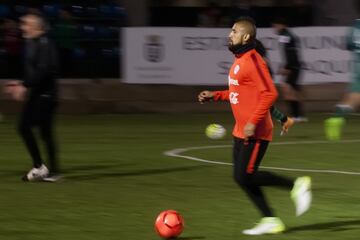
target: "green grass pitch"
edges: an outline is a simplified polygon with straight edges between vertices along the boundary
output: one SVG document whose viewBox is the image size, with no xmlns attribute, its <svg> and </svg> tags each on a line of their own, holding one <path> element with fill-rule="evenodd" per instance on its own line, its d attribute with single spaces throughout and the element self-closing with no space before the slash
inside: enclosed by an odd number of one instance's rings
<svg viewBox="0 0 360 240">
<path fill-rule="evenodd" d="M 186 228 L 179 239 L 233 240 L 238 239 L 315 240 L 321 239 L 330 240 L 358 240 L 360 236 L 360 175 L 350 175 L 309 172 L 274 171 L 292 178 L 306 174 L 312 177 L 314 201 L 311 210 L 299 218 L 295 217 L 294 207 L 287 192 L 273 188 L 266 188 L 267 197 L 278 216 L 282 218 L 288 229 L 286 233 L 274 236 L 247 237 L 240 233 L 243 229 L 252 227 L 261 216 L 233 181 L 231 166 L 209 164 L 166 156 L 162 153 L 170 149 L 214 145 L 232 145 L 230 134 L 233 122 L 231 113 L 172 115 L 165 114 L 58 116 L 57 135 L 59 140 L 61 164 L 65 177 L 62 183 L 24 183 L 19 179 L 32 166 L 23 146 L 16 134 L 14 117 L 8 117 L 0 125 L 0 239 L 9 240 L 146 240 L 159 239 L 153 228 L 154 220 L 159 212 L 166 209 L 177 209 L 185 219 Z M 263 166 L 305 169 L 321 169 L 356 172 L 360 173 L 360 142 L 344 142 L 285 145 L 270 145 Z M 293 141 L 299 142 L 324 140 L 322 122 L 329 115 L 311 115 L 309 123 L 295 125 L 285 137 L 279 137 L 280 129 L 276 122 L 274 142 Z M 186 155 L 214 161 L 231 163 L 231 147 L 187 151 Z M 226 139 L 216 141 L 207 139 L 204 134 L 205 127 L 212 122 L 224 125 L 228 131 Z M 354 140 L 360 139 L 360 118 L 355 116 L 348 119 L 343 139 Z"/>
</svg>

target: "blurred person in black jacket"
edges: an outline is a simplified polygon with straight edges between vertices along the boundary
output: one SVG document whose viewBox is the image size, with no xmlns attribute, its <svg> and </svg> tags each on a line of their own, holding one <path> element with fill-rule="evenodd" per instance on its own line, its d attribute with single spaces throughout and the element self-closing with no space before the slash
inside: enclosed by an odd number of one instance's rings
<svg viewBox="0 0 360 240">
<path fill-rule="evenodd" d="M 289 106 L 291 110 L 291 114 L 296 122 L 305 122 L 308 120 L 304 116 L 303 107 L 301 101 L 301 88 L 299 83 L 299 79 L 301 71 L 301 65 L 299 53 L 298 38 L 288 29 L 287 24 L 285 19 L 281 18 L 278 18 L 272 21 L 272 26 L 275 31 L 279 36 L 278 41 L 283 50 L 284 54 L 284 64 L 280 70 L 280 74 L 284 76 L 285 80 L 282 86 L 282 90 L 283 96 Z"/>
<path fill-rule="evenodd" d="M 24 100 L 23 110 L 20 116 L 18 131 L 24 142 L 33 162 L 33 167 L 22 179 L 26 181 L 37 181 L 41 180 L 48 181 L 57 181 L 60 177 L 57 161 L 57 149 L 54 137 L 53 129 L 54 117 L 58 102 L 58 96 L 57 77 L 59 68 L 58 63 L 57 51 L 52 41 L 48 38 L 47 34 L 48 26 L 43 16 L 37 13 L 29 13 L 21 18 L 21 29 L 24 40 L 25 38 L 24 65 L 24 76 L 23 81 L 15 88 L 14 98 L 20 101 Z M 49 170 L 44 164 L 42 159 L 37 141 L 32 130 L 34 127 L 38 127 L 40 131 L 41 137 L 46 147 L 49 166 Z"/>
</svg>

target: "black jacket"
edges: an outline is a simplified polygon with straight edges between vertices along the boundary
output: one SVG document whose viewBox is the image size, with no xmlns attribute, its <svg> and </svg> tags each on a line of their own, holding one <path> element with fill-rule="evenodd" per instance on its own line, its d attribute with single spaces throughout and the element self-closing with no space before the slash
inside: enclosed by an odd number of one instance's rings
<svg viewBox="0 0 360 240">
<path fill-rule="evenodd" d="M 279 37 L 279 43 L 283 46 L 285 54 L 285 64 L 284 68 L 286 69 L 293 70 L 299 70 L 301 65 L 298 52 L 298 38 L 287 29 L 285 29 L 280 32 Z"/>
<path fill-rule="evenodd" d="M 25 46 L 24 69 L 24 74 L 23 85 L 30 90 L 30 97 L 35 97 L 43 95 L 49 95 L 53 97 L 57 97 L 57 85 L 56 81 L 58 74 L 59 68 L 57 52 L 55 47 L 53 43 L 47 36 L 44 35 L 38 38 L 26 40 Z"/>
</svg>

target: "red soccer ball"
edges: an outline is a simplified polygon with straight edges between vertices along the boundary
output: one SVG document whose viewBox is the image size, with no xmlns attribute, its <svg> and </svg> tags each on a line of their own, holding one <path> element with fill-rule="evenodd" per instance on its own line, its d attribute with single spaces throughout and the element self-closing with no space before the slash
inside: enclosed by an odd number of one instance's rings
<svg viewBox="0 0 360 240">
<path fill-rule="evenodd" d="M 161 237 L 166 239 L 170 238 L 174 238 L 178 236 L 182 233 L 184 226 L 184 222 L 182 217 L 177 211 L 173 210 L 167 210 L 162 212 L 161 212 L 156 219 L 155 224 L 155 229 L 156 231 Z"/>
</svg>

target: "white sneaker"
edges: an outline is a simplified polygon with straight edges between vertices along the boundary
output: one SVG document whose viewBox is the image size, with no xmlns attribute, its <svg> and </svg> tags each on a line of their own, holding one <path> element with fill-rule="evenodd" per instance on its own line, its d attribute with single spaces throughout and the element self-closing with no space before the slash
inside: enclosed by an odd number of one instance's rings
<svg viewBox="0 0 360 240">
<path fill-rule="evenodd" d="M 285 226 L 281 220 L 280 218 L 274 217 L 265 217 L 261 219 L 260 223 L 257 224 L 254 228 L 245 230 L 242 233 L 246 235 L 255 235 L 272 234 L 276 234 L 281 233 L 285 231 Z"/>
<path fill-rule="evenodd" d="M 33 168 L 24 176 L 23 180 L 28 181 L 36 181 L 41 180 L 46 177 L 49 173 L 49 171 L 45 165 L 44 164 L 37 168 Z"/>
<path fill-rule="evenodd" d="M 62 180 L 63 179 L 61 175 L 57 174 L 48 174 L 47 176 L 42 179 L 42 181 L 47 182 L 58 182 Z"/>
<path fill-rule="evenodd" d="M 310 207 L 312 199 L 311 184 L 311 178 L 307 176 L 303 176 L 305 177 L 300 177 L 295 180 L 294 186 L 291 192 L 291 197 L 295 204 L 296 210 L 296 216 L 299 216 L 306 212 Z"/>
</svg>

